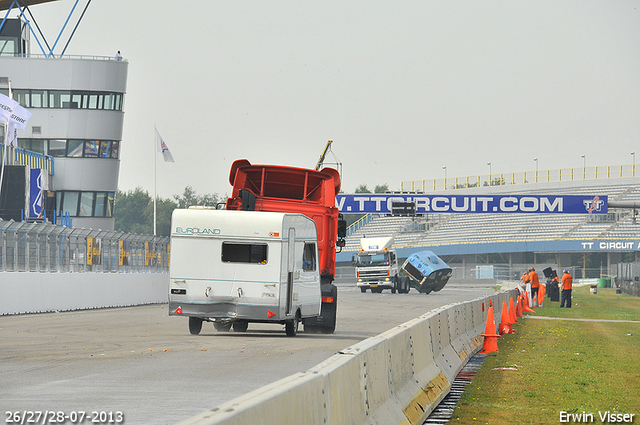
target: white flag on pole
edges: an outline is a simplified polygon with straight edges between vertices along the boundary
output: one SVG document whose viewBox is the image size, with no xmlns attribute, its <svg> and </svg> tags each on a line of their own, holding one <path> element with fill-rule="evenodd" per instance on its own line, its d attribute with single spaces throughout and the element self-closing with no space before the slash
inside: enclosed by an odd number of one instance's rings
<svg viewBox="0 0 640 425">
<path fill-rule="evenodd" d="M 11 145 L 15 147 L 17 147 L 17 130 L 18 124 L 10 119 L 8 127 L 7 136 L 5 139 L 5 144 L 7 145 Z"/>
<path fill-rule="evenodd" d="M 33 114 L 28 110 L 20 105 L 20 104 L 16 102 L 18 104 L 13 108 L 13 113 L 10 118 L 10 121 L 16 123 L 18 127 L 23 130 L 26 128 L 27 123 Z"/>
<path fill-rule="evenodd" d="M 14 109 L 19 104 L 15 101 L 4 94 L 0 94 L 0 119 L 4 120 L 8 122 L 10 119 Z"/>
<path fill-rule="evenodd" d="M 158 152 L 161 152 L 163 156 L 165 162 L 174 162 L 173 156 L 172 155 L 166 144 L 157 130 L 156 129 L 157 140 Z"/>
<path fill-rule="evenodd" d="M 5 120 L 9 125 L 7 138 L 5 136 L 5 144 L 17 146 L 17 129 L 18 127 L 23 130 L 25 129 L 28 121 L 31 117 L 32 113 L 17 102 L 3 94 L 0 94 L 0 120 Z"/>
</svg>

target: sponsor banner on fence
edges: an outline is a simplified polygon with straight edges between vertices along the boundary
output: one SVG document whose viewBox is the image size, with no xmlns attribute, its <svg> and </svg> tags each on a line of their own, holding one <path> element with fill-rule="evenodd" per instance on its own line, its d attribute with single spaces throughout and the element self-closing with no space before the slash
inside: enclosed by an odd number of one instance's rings
<svg viewBox="0 0 640 425">
<path fill-rule="evenodd" d="M 47 190 L 47 179 L 48 175 L 46 170 L 34 168 L 30 169 L 29 198 L 29 203 L 28 218 L 42 218 L 44 213 L 44 200 L 45 190 Z"/>
<path fill-rule="evenodd" d="M 477 196 L 463 195 L 425 195 L 403 194 L 338 194 L 336 198 L 338 209 L 343 213 L 370 213 L 391 214 L 394 203 L 415 203 L 415 214 L 436 213 L 539 213 L 562 214 L 606 214 L 608 210 L 608 199 L 606 195 L 600 196 L 594 195 L 588 196 L 566 195 L 499 195 Z"/>
</svg>

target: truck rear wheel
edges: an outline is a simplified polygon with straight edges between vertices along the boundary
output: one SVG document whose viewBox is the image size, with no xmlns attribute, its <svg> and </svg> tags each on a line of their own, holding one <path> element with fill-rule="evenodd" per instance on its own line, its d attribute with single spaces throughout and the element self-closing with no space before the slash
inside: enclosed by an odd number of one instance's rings
<svg viewBox="0 0 640 425">
<path fill-rule="evenodd" d="M 305 332 L 330 334 L 334 333 L 336 326 L 336 322 L 338 294 L 337 287 L 332 284 L 324 284 L 322 287 L 322 299 L 320 316 L 316 317 L 308 317 L 303 320 Z"/>
<path fill-rule="evenodd" d="M 328 325 L 324 326 L 321 327 L 320 330 L 323 334 L 333 334 L 335 331 L 335 320 L 332 325 Z"/>
<path fill-rule="evenodd" d="M 321 332 L 324 334 L 333 334 L 335 330 L 336 326 L 338 295 L 337 287 L 335 285 L 331 285 L 330 297 L 332 300 L 332 302 L 325 305 L 323 310 L 324 326 L 321 326 Z"/>
<path fill-rule="evenodd" d="M 407 294 L 410 290 L 410 282 L 409 277 L 405 276 L 399 278 L 401 290 L 399 290 L 399 293 Z"/>
<path fill-rule="evenodd" d="M 203 320 L 199 318 L 195 317 L 189 317 L 189 330 L 192 335 L 197 335 L 201 332 Z"/>
</svg>

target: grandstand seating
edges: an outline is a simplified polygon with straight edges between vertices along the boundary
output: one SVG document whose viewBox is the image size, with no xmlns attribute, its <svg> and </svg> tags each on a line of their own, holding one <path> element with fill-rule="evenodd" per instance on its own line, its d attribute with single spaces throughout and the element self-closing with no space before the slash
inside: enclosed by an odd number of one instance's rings
<svg viewBox="0 0 640 425">
<path fill-rule="evenodd" d="M 640 220 L 636 223 L 633 211 L 610 208 L 607 216 L 592 216 L 581 214 L 558 215 L 554 214 L 429 214 L 423 217 L 397 217 L 374 215 L 368 223 L 352 233 L 347 237 L 345 250 L 357 250 L 360 246 L 359 240 L 363 237 L 388 236 L 395 236 L 394 248 L 489 242 L 517 242 L 558 240 L 633 239 L 640 239 Z M 582 181 L 580 185 L 570 184 L 538 185 L 534 184 L 508 187 L 509 193 L 516 194 L 537 193 L 535 194 L 607 195 L 609 200 L 622 201 L 640 201 L 640 182 L 629 184 L 628 179 L 610 179 L 599 184 Z M 485 195 L 495 188 L 474 188 Z"/>
</svg>

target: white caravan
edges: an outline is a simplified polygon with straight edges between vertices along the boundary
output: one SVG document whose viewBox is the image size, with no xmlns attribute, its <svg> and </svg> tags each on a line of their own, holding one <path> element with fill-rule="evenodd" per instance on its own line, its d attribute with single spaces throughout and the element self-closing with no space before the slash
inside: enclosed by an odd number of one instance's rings
<svg viewBox="0 0 640 425">
<path fill-rule="evenodd" d="M 188 316 L 191 334 L 200 334 L 203 321 L 210 321 L 218 331 L 246 331 L 250 322 L 284 324 L 287 336 L 296 336 L 299 321 L 320 316 L 321 307 L 321 293 L 316 226 L 313 220 L 301 214 L 257 211 L 238 211 L 197 208 L 174 210 L 172 217 L 169 304 L 169 315 Z"/>
</svg>

